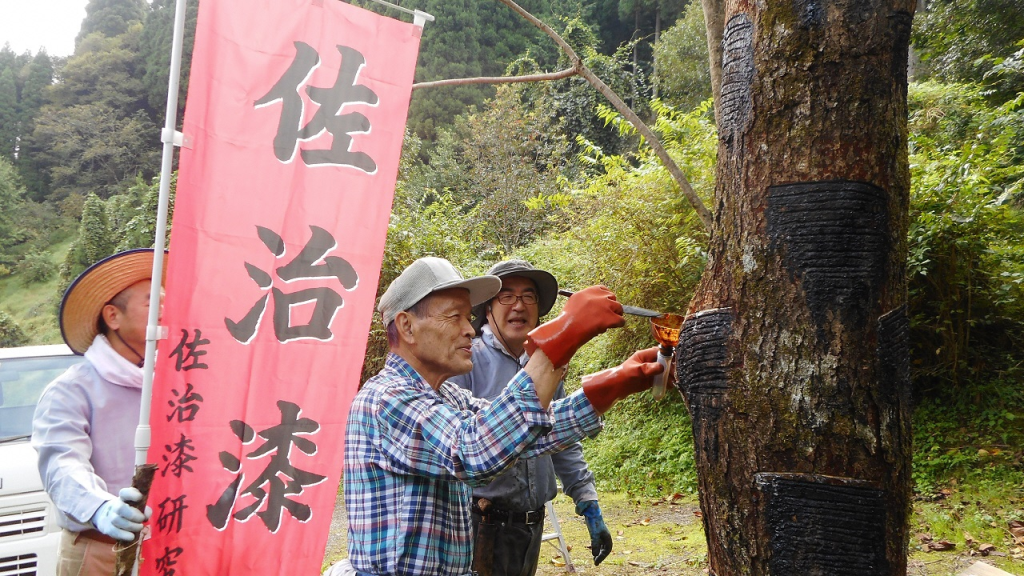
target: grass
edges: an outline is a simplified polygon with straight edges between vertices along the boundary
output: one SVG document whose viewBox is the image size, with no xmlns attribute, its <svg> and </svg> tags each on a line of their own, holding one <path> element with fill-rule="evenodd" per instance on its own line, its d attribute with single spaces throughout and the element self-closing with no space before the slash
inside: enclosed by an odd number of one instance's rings
<svg viewBox="0 0 1024 576">
<path fill-rule="evenodd" d="M 590 547 L 590 537 L 583 519 L 575 515 L 573 502 L 562 494 L 554 502 L 557 516 L 577 574 L 604 575 L 667 574 L 702 575 L 707 559 L 707 550 L 701 522 L 696 513 L 698 509 L 696 496 L 682 496 L 674 498 L 637 498 L 621 493 L 602 492 L 600 502 L 606 523 L 613 536 L 613 551 L 599 566 L 594 567 Z M 538 575 L 556 575 L 565 573 L 560 554 L 555 547 L 544 543 Z"/>
<path fill-rule="evenodd" d="M 44 282 L 26 285 L 16 274 L 0 278 L 0 308 L 11 315 L 29 338 L 28 344 L 32 345 L 60 343 L 62 341 L 56 315 L 59 304 L 57 289 L 59 282 L 57 271 L 73 240 L 69 239 L 61 243 L 54 245 L 49 253 L 49 258 L 53 266 L 54 273 Z"/>
<path fill-rule="evenodd" d="M 966 566 L 981 557 L 980 549 L 985 543 L 996 547 L 984 560 L 1011 574 L 1024 575 L 1024 539 L 1019 544 L 1010 532 L 1009 523 L 1013 521 L 1024 521 L 1024 473 L 996 475 L 1002 479 L 996 482 L 992 477 L 970 481 L 966 484 L 954 482 L 933 496 L 920 499 L 915 504 L 911 527 L 911 540 L 910 557 L 912 567 L 929 565 L 933 568 L 926 572 L 909 572 L 913 574 L 957 574 Z M 929 541 L 949 541 L 956 546 L 948 552 L 929 552 Z"/>
</svg>

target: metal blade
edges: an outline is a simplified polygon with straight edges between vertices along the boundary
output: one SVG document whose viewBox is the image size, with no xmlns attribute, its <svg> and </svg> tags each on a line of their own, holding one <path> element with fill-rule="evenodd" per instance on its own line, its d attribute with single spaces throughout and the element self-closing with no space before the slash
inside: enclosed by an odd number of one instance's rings
<svg viewBox="0 0 1024 576">
<path fill-rule="evenodd" d="M 664 315 L 660 312 L 633 306 L 623 305 L 623 312 L 627 314 L 644 317 L 659 317 Z M 557 292 L 561 295 L 568 297 L 572 296 L 574 292 L 569 290 L 561 289 Z"/>
</svg>

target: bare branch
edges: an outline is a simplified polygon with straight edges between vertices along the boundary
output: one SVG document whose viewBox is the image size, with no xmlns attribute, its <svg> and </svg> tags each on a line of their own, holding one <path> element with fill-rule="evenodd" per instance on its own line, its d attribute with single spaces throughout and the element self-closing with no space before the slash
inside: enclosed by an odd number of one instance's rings
<svg viewBox="0 0 1024 576">
<path fill-rule="evenodd" d="M 579 73 L 612 104 L 615 109 L 633 125 L 647 141 L 674 179 L 699 216 L 708 231 L 712 229 L 712 216 L 692 187 L 681 170 L 667 152 L 654 132 L 601 80 L 587 68 L 575 52 L 555 31 L 511 0 L 499 0 L 538 27 L 554 40 L 567 55 Z"/>
<path fill-rule="evenodd" d="M 712 227 L 712 215 L 696 193 L 678 166 L 667 152 L 656 135 L 607 85 L 589 70 L 571 47 L 551 28 L 511 0 L 499 0 L 544 32 L 557 44 L 568 57 L 573 66 L 572 70 L 584 78 L 609 101 L 618 112 L 629 121 L 646 140 L 678 185 L 709 232 Z M 429 83 L 431 86 L 482 83 L 487 79 L 479 78 L 449 80 Z M 427 87 L 427 83 L 415 85 L 420 88 Z"/>
<path fill-rule="evenodd" d="M 429 88 L 451 85 L 478 84 L 491 84 L 514 83 L 559 80 L 575 75 L 577 72 L 574 68 L 569 68 L 558 72 L 507 77 L 480 77 L 456 79 L 450 79 L 428 82 L 424 82 L 413 84 L 412 89 Z"/>
</svg>

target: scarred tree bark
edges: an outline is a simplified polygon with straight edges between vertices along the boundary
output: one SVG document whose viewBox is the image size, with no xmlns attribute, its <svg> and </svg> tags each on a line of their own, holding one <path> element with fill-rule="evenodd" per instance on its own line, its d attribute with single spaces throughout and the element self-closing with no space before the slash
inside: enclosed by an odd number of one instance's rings
<svg viewBox="0 0 1024 576">
<path fill-rule="evenodd" d="M 690 306 L 678 354 L 679 384 L 691 412 L 697 453 L 701 504 L 713 575 L 837 576 L 906 574 L 911 450 L 905 260 L 909 187 L 906 124 L 907 50 L 915 0 L 803 0 L 758 2 L 705 0 L 704 4 L 724 11 L 705 15 L 713 36 L 721 22 L 721 71 L 715 89 L 720 141 L 709 266 Z"/>
</svg>

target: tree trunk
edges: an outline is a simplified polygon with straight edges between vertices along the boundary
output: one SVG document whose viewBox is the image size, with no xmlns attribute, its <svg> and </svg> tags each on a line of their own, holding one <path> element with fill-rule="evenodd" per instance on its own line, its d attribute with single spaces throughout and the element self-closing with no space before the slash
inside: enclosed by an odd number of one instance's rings
<svg viewBox="0 0 1024 576">
<path fill-rule="evenodd" d="M 661 7 L 659 3 L 656 8 L 654 38 L 653 47 L 657 47 L 660 40 L 661 16 Z M 657 99 L 659 96 L 658 84 L 657 80 L 658 74 L 658 62 L 656 55 L 652 58 L 653 62 L 652 78 L 653 92 L 653 98 Z"/>
<path fill-rule="evenodd" d="M 679 385 L 691 412 L 697 455 L 701 504 L 712 575 L 863 576 L 906 574 L 911 452 L 906 260 L 909 192 L 906 115 L 907 59 L 914 0 L 802 0 L 753 3 L 726 0 L 722 14 L 705 14 L 706 22 L 722 22 L 721 75 L 715 91 L 719 136 L 714 222 L 708 266 L 689 310 L 678 354 Z"/>
</svg>

